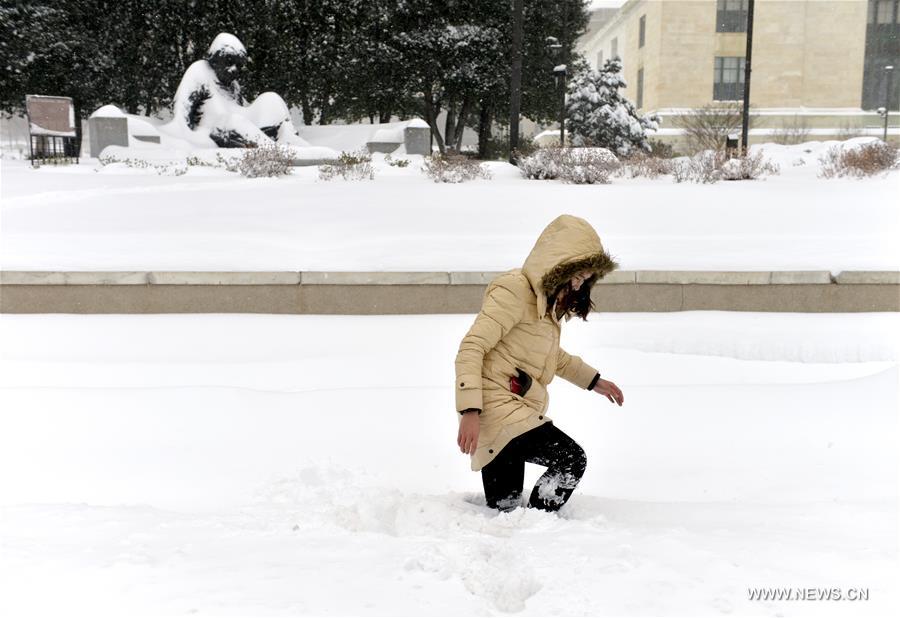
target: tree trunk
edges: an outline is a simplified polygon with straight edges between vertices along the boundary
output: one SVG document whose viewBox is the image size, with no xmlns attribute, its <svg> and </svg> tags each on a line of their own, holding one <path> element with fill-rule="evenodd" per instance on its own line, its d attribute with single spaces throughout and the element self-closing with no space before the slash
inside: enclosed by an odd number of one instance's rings
<svg viewBox="0 0 900 618">
<path fill-rule="evenodd" d="M 478 158 L 483 159 L 487 158 L 487 154 L 488 143 L 491 137 L 491 131 L 492 115 L 489 106 L 482 100 L 480 107 L 478 137 Z"/>
<path fill-rule="evenodd" d="M 424 112 L 425 120 L 429 125 L 433 136 L 437 142 L 438 147 L 440 154 L 445 154 L 445 145 L 437 126 L 436 118 L 437 114 L 432 97 L 432 91 L 430 86 L 423 90 L 424 98 Z"/>
<path fill-rule="evenodd" d="M 83 110 L 78 98 L 73 97 L 73 105 L 75 120 L 76 144 L 77 157 L 81 157 L 81 149 L 83 136 L 82 125 L 82 116 Z M 30 134 L 28 139 L 31 140 Z"/>
<path fill-rule="evenodd" d="M 464 98 L 456 124 L 454 139 L 455 148 L 456 152 L 460 152 L 461 150 L 463 136 L 467 117 L 472 101 L 471 96 L 466 95 Z"/>
<path fill-rule="evenodd" d="M 303 123 L 308 126 L 312 124 L 313 113 L 311 107 L 310 102 L 307 96 L 302 96 L 300 99 L 300 103 L 302 111 L 303 117 Z"/>
<path fill-rule="evenodd" d="M 456 118 L 455 114 L 456 108 L 455 104 L 448 105 L 448 107 L 445 122 L 444 135 L 446 140 L 446 144 L 451 150 L 454 148 L 455 140 L 455 122 Z"/>
</svg>

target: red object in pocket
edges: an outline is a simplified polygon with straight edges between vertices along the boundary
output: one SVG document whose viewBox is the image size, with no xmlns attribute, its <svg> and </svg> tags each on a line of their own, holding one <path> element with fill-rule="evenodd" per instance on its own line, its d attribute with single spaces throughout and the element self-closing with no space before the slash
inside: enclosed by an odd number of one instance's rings
<svg viewBox="0 0 900 618">
<path fill-rule="evenodd" d="M 512 376 L 510 379 L 510 391 L 514 394 L 520 395 L 523 390 L 523 386 L 516 376 Z"/>
</svg>

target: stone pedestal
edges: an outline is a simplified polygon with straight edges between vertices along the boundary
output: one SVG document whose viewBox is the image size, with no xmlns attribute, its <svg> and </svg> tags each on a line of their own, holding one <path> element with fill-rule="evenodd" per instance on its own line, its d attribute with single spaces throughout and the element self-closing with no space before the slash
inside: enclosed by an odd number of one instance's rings
<svg viewBox="0 0 900 618">
<path fill-rule="evenodd" d="M 127 147 L 129 144 L 127 119 L 123 117 L 91 117 L 89 121 L 90 143 L 90 157 L 97 158 L 106 146 L 114 145 Z"/>
<path fill-rule="evenodd" d="M 430 135 L 430 129 L 426 124 L 424 127 L 418 126 L 409 126 L 404 129 L 404 138 L 406 153 L 412 155 L 423 155 L 428 156 L 431 154 Z"/>
</svg>

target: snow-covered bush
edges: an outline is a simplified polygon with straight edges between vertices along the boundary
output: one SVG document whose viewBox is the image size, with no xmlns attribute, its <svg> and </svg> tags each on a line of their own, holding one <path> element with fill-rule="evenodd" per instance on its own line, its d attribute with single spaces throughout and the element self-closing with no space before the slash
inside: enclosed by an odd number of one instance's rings
<svg viewBox="0 0 900 618">
<path fill-rule="evenodd" d="M 548 147 L 539 149 L 529 156 L 522 157 L 517 161 L 520 172 L 527 178 L 531 179 L 546 180 L 551 180 L 559 177 L 565 149 L 557 147 Z"/>
<path fill-rule="evenodd" d="M 673 180 L 677 183 L 688 181 L 699 183 L 709 184 L 724 180 L 752 180 L 761 178 L 768 175 L 776 175 L 780 173 L 780 169 L 778 165 L 769 159 L 765 158 L 762 151 L 747 156 L 729 157 L 724 151 L 706 150 L 698 153 L 691 157 L 684 157 L 676 160 L 672 169 Z"/>
<path fill-rule="evenodd" d="M 394 159 L 390 154 L 385 154 L 384 160 L 389 166 L 393 167 L 404 168 L 408 167 L 410 160 L 403 158 Z"/>
<path fill-rule="evenodd" d="M 721 178 L 720 168 L 725 160 L 723 155 L 716 151 L 706 150 L 698 153 L 691 157 L 685 157 L 677 160 L 673 169 L 673 180 L 678 183 L 687 181 L 708 184 L 718 182 Z"/>
<path fill-rule="evenodd" d="M 666 142 L 664 142 L 658 139 L 650 139 L 649 142 L 651 149 L 651 155 L 657 158 L 672 159 L 679 156 L 672 145 Z"/>
<path fill-rule="evenodd" d="M 526 178 L 543 180 L 558 179 L 575 184 L 605 184 L 609 182 L 610 175 L 618 169 L 619 163 L 614 154 L 605 148 L 568 148 L 551 147 L 539 149 L 533 154 L 518 161 L 520 171 Z"/>
<path fill-rule="evenodd" d="M 345 180 L 357 180 L 374 179 L 374 168 L 371 162 L 371 155 L 365 148 L 354 152 L 342 152 L 334 163 L 319 166 L 319 178 L 326 181 L 331 180 L 339 176 Z"/>
<path fill-rule="evenodd" d="M 770 159 L 766 158 L 762 151 L 758 151 L 754 154 L 737 158 L 740 166 L 740 179 L 745 180 L 749 179 L 753 180 L 772 175 L 780 175 L 780 166 Z"/>
<path fill-rule="evenodd" d="M 239 160 L 236 165 L 236 169 L 244 176 L 250 178 L 290 175 L 293 168 L 293 158 L 291 152 L 283 146 L 273 143 L 268 143 L 255 148 L 249 148 Z M 226 163 L 226 169 L 230 167 Z"/>
<path fill-rule="evenodd" d="M 643 115 L 618 91 L 627 86 L 621 74 L 622 65 L 618 57 L 607 61 L 599 71 L 586 71 L 572 82 L 566 106 L 566 125 L 571 135 L 572 144 L 576 146 L 594 146 L 607 148 L 621 156 L 626 156 L 636 149 L 651 151 L 646 132 L 658 129 L 658 117 L 654 115 Z"/>
<path fill-rule="evenodd" d="M 642 151 L 635 151 L 628 157 L 621 160 L 621 167 L 619 168 L 618 175 L 631 178 L 641 177 L 650 178 L 656 178 L 661 175 L 668 175 L 672 173 L 674 166 L 674 161 L 670 158 L 663 158 L 646 154 Z"/>
<path fill-rule="evenodd" d="M 830 178 L 850 176 L 860 178 L 883 174 L 891 170 L 900 168 L 900 159 L 898 159 L 898 147 L 879 140 L 860 145 L 852 144 L 848 145 L 838 144 L 828 149 L 819 159 L 820 164 L 819 177 Z"/>
<path fill-rule="evenodd" d="M 436 153 L 429 157 L 426 157 L 421 169 L 427 176 L 435 182 L 452 183 L 459 183 L 479 178 L 490 179 L 491 174 L 487 167 L 478 161 L 465 156 L 455 155 L 443 155 Z"/>
</svg>

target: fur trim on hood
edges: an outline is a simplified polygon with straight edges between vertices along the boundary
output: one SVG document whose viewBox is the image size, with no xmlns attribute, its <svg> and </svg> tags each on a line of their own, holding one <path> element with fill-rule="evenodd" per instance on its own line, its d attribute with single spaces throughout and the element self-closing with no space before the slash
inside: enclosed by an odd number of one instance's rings
<svg viewBox="0 0 900 618">
<path fill-rule="evenodd" d="M 620 266 L 604 249 L 597 233 L 586 220 L 570 215 L 560 215 L 549 224 L 542 232 L 525 262 L 522 269 L 537 297 L 538 316 L 547 313 L 547 296 L 581 270 L 591 270 L 599 280 Z"/>
</svg>

